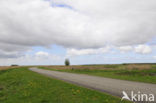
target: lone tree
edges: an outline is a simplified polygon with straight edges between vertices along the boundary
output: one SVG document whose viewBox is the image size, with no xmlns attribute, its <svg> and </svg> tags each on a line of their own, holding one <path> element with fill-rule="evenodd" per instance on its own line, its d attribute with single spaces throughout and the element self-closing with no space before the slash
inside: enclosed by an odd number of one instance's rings
<svg viewBox="0 0 156 103">
<path fill-rule="evenodd" d="M 65 59 L 65 65 L 68 66 L 70 65 L 70 63 L 69 59 Z"/>
</svg>

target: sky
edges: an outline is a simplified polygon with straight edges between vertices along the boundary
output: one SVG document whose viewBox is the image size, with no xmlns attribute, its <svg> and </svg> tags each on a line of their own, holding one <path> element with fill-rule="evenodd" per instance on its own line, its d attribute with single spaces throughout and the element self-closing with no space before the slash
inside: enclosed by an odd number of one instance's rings
<svg viewBox="0 0 156 103">
<path fill-rule="evenodd" d="M 9 65 L 13 64 L 26 65 L 63 65 L 66 58 L 68 58 L 72 65 L 85 64 L 107 64 L 130 63 L 156 63 L 156 1 L 154 0 L 0 0 L 0 65 Z"/>
</svg>

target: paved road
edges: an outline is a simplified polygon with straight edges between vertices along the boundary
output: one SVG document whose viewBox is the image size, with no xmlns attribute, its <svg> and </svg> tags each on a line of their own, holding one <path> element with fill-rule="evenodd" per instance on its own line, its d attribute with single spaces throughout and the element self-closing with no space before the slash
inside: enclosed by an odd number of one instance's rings
<svg viewBox="0 0 156 103">
<path fill-rule="evenodd" d="M 88 88 L 94 89 L 111 94 L 112 95 L 121 97 L 123 96 L 122 91 L 124 91 L 130 95 L 131 91 L 134 91 L 134 93 L 138 93 L 140 91 L 142 93 L 151 94 L 151 93 L 155 95 L 156 97 L 156 84 L 141 83 L 128 81 L 122 80 L 113 79 L 101 77 L 92 76 L 81 74 L 77 74 L 62 72 L 53 71 L 40 69 L 34 68 L 30 68 L 30 70 L 31 70 L 38 73 L 51 77 L 59 79 L 72 83 L 79 85 L 84 86 Z"/>
</svg>

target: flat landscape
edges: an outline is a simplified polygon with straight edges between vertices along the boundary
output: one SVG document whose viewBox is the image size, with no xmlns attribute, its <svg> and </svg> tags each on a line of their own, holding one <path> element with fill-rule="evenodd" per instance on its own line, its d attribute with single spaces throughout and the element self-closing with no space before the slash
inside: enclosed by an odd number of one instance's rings
<svg viewBox="0 0 156 103">
<path fill-rule="evenodd" d="M 152 83 L 156 84 L 156 64 L 116 64 L 112 65 L 90 65 L 74 66 L 39 66 L 39 68 L 51 70 L 65 72 L 75 73 L 84 74 L 92 75 L 97 76 L 112 78 L 117 79 L 133 81 L 141 82 Z"/>
<path fill-rule="evenodd" d="M 67 82 L 71 83 L 85 87 L 102 92 L 107 93 L 111 95 L 112 95 L 116 96 L 121 97 L 123 96 L 122 92 L 125 91 L 127 92 L 127 95 L 131 96 L 131 91 L 135 92 L 136 94 L 139 90 L 140 93 L 144 93 L 148 94 L 153 93 L 155 96 L 156 94 L 156 84 L 144 83 L 139 82 L 135 82 L 123 80 L 114 79 L 102 77 L 88 75 L 82 74 L 69 73 L 65 72 L 53 71 L 41 69 L 35 68 L 29 68 L 29 70 L 33 71 L 40 74 L 53 78 L 56 78 L 64 81 Z"/>
<path fill-rule="evenodd" d="M 28 67 L 17 67 L 15 68 L 3 70 L 0 70 L 0 103 L 120 103 L 121 99 L 117 97 L 112 96 L 108 94 L 96 91 L 78 86 L 68 83 L 52 78 L 47 77 L 28 70 Z M 129 103 L 129 101 L 122 101 L 122 103 Z"/>
<path fill-rule="evenodd" d="M 133 103 L 156 103 L 156 0 L 0 0 L 0 103 Z"/>
<path fill-rule="evenodd" d="M 144 92 L 148 92 L 144 89 L 149 88 L 154 93 L 155 89 L 154 85 L 156 84 L 156 64 L 113 64 L 111 65 L 86 65 L 64 66 L 10 66 L 6 66 L 0 67 L 0 103 L 121 103 L 131 103 L 128 101 L 121 101 L 122 93 L 122 88 L 125 88 L 125 90 L 129 91 L 133 88 L 136 88 L 136 90 L 143 90 Z M 52 77 L 48 77 L 43 73 L 39 74 L 39 72 L 35 73 L 33 68 L 40 68 L 36 70 L 49 70 L 55 74 L 50 76 Z M 87 85 L 82 83 L 91 83 Z M 89 81 L 86 81 L 88 77 Z M 130 82 L 134 80 L 136 82 Z M 28 69 L 32 68 L 31 71 Z M 46 74 L 49 76 L 51 74 Z M 80 74 L 85 74 L 84 76 Z M 51 72 L 46 72 L 49 73 Z M 68 79 L 69 76 L 69 81 Z"/>
</svg>

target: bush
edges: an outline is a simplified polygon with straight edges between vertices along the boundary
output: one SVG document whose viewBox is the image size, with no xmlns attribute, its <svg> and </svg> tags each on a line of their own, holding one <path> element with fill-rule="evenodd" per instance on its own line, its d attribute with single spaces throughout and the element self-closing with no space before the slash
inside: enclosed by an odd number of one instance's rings
<svg viewBox="0 0 156 103">
<path fill-rule="evenodd" d="M 68 66 L 70 65 L 70 63 L 69 59 L 66 59 L 65 61 L 65 65 Z"/>
<path fill-rule="evenodd" d="M 17 64 L 13 64 L 10 66 L 19 66 Z"/>
</svg>

